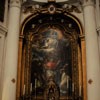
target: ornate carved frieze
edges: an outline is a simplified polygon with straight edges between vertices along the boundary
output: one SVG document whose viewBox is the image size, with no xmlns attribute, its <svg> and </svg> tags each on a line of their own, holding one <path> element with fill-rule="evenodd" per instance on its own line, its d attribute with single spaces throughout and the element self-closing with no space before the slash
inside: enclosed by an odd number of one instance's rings
<svg viewBox="0 0 100 100">
<path fill-rule="evenodd" d="M 28 1 L 23 3 L 22 6 L 22 12 L 25 13 L 32 12 L 30 13 L 41 12 L 42 13 L 47 12 L 51 14 L 55 14 L 53 13 L 59 12 L 59 13 L 63 11 L 68 12 L 72 12 L 81 13 L 81 11 L 77 6 L 69 4 L 65 3 L 67 4 L 60 3 L 62 4 L 58 3 L 57 3 L 54 1 L 51 2 L 51 1 L 51 0 L 47 2 L 49 3 L 42 3 L 34 1 Z"/>
</svg>

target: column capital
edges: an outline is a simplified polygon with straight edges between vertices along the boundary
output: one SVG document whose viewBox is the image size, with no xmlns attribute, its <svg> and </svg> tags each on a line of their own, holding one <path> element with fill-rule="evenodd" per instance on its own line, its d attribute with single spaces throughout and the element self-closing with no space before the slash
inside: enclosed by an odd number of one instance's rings
<svg viewBox="0 0 100 100">
<path fill-rule="evenodd" d="M 91 0 L 85 0 L 83 3 L 83 7 L 90 6 L 94 6 L 94 2 Z"/>
<path fill-rule="evenodd" d="M 21 0 L 10 0 L 10 7 L 16 7 L 20 8 L 21 6 Z"/>
</svg>

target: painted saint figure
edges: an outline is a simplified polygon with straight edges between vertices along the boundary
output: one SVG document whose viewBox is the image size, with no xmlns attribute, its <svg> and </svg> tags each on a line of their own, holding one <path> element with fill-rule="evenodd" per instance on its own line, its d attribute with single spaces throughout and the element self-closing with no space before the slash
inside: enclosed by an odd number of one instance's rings
<svg viewBox="0 0 100 100">
<path fill-rule="evenodd" d="M 70 77 L 68 76 L 66 72 L 68 64 L 65 64 L 63 68 L 61 70 L 61 76 L 60 87 L 59 85 L 60 89 L 60 92 L 64 94 L 67 93 L 67 92 L 69 88 L 69 81 Z"/>
</svg>

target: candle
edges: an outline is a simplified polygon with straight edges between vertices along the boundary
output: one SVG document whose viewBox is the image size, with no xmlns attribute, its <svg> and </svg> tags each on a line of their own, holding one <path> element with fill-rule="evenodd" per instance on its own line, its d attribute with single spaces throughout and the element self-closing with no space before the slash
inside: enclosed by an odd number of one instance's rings
<svg viewBox="0 0 100 100">
<path fill-rule="evenodd" d="M 30 92 L 32 92 L 32 84 L 31 82 L 30 88 Z"/>
<path fill-rule="evenodd" d="M 69 78 L 67 76 L 67 90 L 69 87 Z"/>
<path fill-rule="evenodd" d="M 82 88 L 80 84 L 79 91 L 79 96 L 83 95 L 81 93 L 82 91 L 81 90 Z"/>
<path fill-rule="evenodd" d="M 23 90 L 23 95 L 25 95 L 25 84 Z"/>
<path fill-rule="evenodd" d="M 35 100 L 36 98 L 36 93 L 37 83 L 37 79 L 35 79 Z"/>
<path fill-rule="evenodd" d="M 72 83 L 72 92 L 74 92 L 74 83 Z"/>
<path fill-rule="evenodd" d="M 37 86 L 37 79 L 35 79 L 35 89 Z"/>
</svg>

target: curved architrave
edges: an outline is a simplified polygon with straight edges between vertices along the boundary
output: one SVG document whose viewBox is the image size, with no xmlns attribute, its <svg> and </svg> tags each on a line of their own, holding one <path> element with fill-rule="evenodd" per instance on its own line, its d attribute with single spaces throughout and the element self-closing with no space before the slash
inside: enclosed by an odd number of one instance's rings
<svg viewBox="0 0 100 100">
<path fill-rule="evenodd" d="M 39 15 L 38 11 L 37 13 L 29 15 L 23 22 L 21 26 L 20 33 L 20 35 L 24 35 L 24 29 L 27 23 L 34 18 Z M 78 18 L 71 14 L 67 12 L 64 14 L 70 18 L 75 21 L 78 26 L 80 31 L 80 35 L 83 35 L 83 29 L 81 23 Z M 42 13 L 41 12 L 41 14 L 42 14 Z"/>
</svg>

